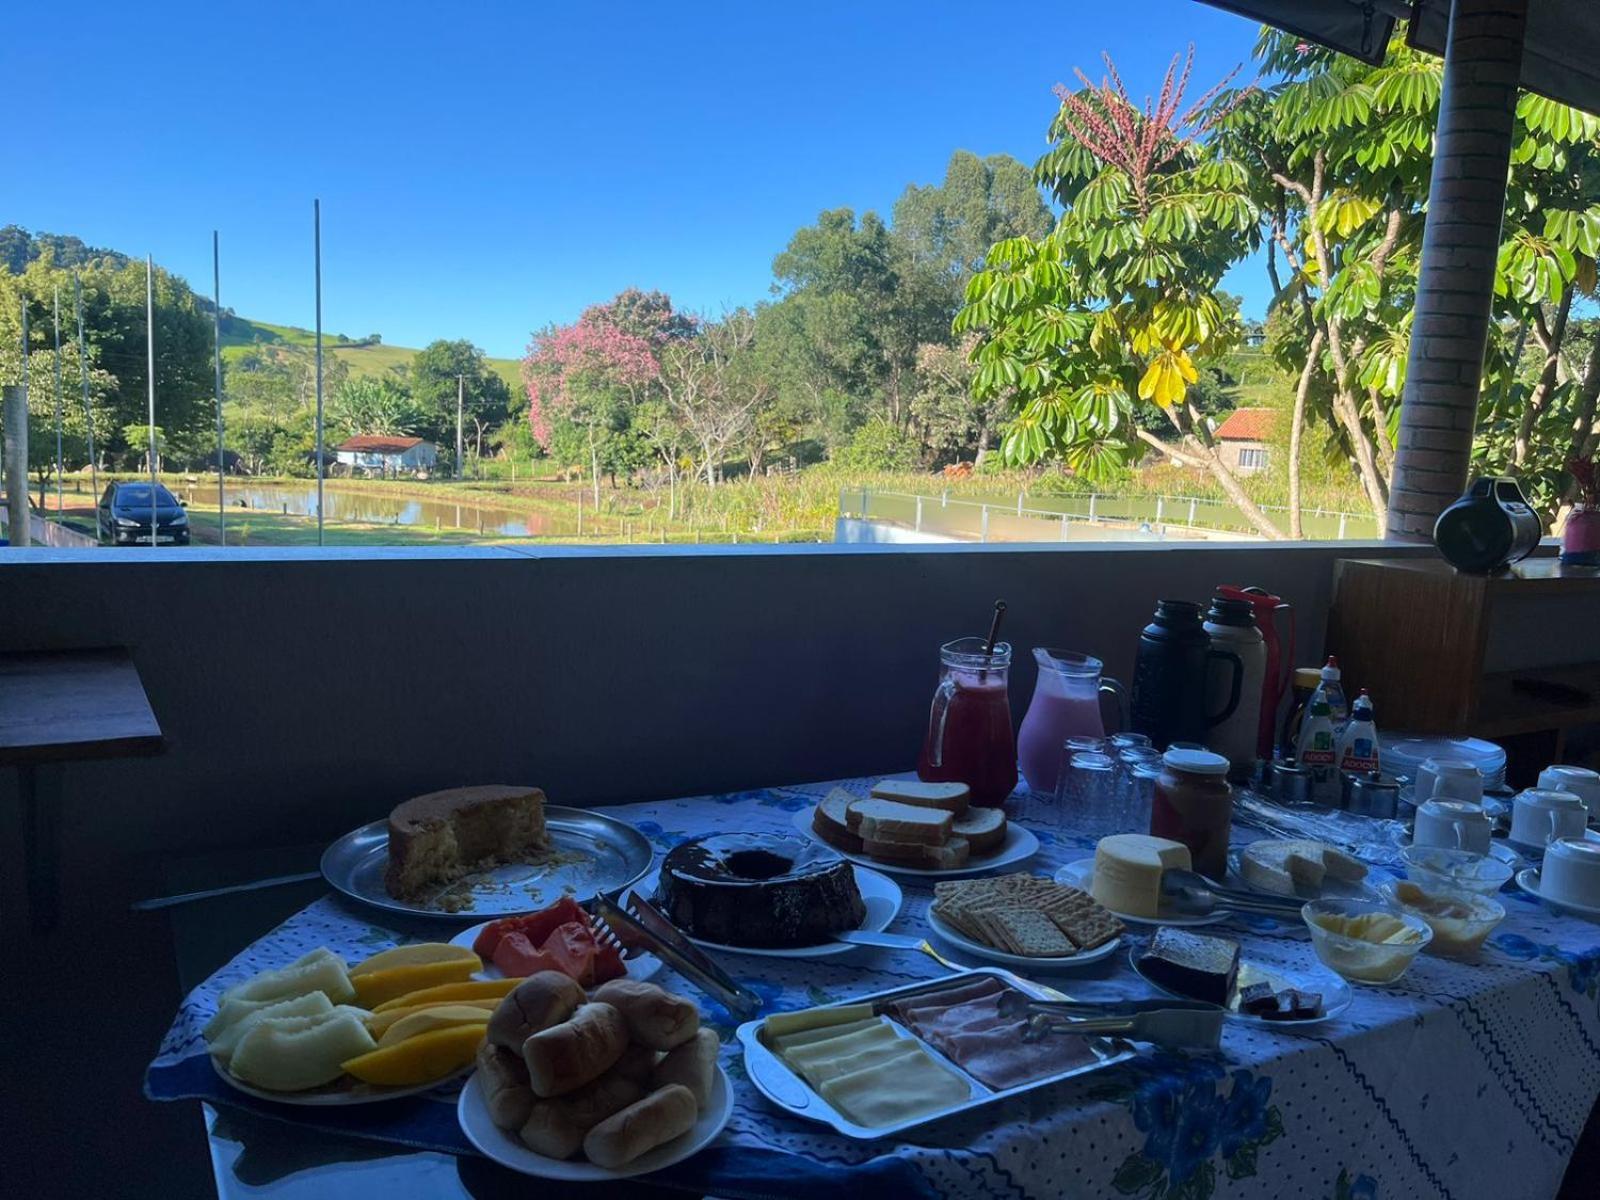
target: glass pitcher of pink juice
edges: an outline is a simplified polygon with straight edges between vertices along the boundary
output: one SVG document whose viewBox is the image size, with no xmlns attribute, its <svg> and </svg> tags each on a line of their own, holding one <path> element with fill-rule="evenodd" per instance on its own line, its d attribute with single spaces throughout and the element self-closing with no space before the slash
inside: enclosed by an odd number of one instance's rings
<svg viewBox="0 0 1600 1200">
<path fill-rule="evenodd" d="M 969 637 L 947 643 L 940 647 L 940 682 L 931 704 L 927 731 L 917 767 L 918 778 L 931 782 L 957 781 L 968 785 L 974 805 L 1001 806 L 1017 783 L 1017 754 L 1008 695 L 1008 680 L 1012 648 L 1005 642 L 995 644 L 992 654 L 985 654 L 985 639 Z"/>
<path fill-rule="evenodd" d="M 1039 668 L 1035 691 L 1019 731 L 1017 742 L 1018 763 L 1030 790 L 1052 796 L 1056 790 L 1064 741 L 1071 736 L 1104 736 L 1106 732 L 1101 713 L 1101 695 L 1106 692 L 1117 698 L 1119 714 L 1125 709 L 1125 690 L 1113 679 L 1102 679 L 1103 662 L 1090 656 L 1053 648 L 1034 648 L 1033 653 Z"/>
</svg>

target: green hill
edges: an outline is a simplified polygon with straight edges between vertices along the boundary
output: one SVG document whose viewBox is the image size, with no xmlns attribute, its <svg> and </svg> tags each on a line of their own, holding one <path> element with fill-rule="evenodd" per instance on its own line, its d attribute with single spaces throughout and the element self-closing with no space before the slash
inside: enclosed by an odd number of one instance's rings
<svg viewBox="0 0 1600 1200">
<path fill-rule="evenodd" d="M 237 362 L 258 347 L 269 347 L 308 355 L 314 352 L 315 336 L 311 330 L 230 316 L 222 323 L 222 354 L 225 362 Z M 352 378 L 381 376 L 409 365 L 417 349 L 325 332 L 323 336 L 324 352 L 347 365 Z M 488 365 L 504 379 L 515 395 L 521 390 L 520 364 L 514 359 L 488 358 Z"/>
</svg>

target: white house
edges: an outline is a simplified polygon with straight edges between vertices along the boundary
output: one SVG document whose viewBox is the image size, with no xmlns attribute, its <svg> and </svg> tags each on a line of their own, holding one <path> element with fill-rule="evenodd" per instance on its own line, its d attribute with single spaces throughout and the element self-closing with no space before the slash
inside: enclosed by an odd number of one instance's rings
<svg viewBox="0 0 1600 1200">
<path fill-rule="evenodd" d="M 388 472 L 412 471 L 433 468 L 437 458 L 437 450 L 434 443 L 415 437 L 376 435 L 358 435 L 348 439 L 337 447 L 335 452 L 338 462 L 349 467 Z"/>
</svg>

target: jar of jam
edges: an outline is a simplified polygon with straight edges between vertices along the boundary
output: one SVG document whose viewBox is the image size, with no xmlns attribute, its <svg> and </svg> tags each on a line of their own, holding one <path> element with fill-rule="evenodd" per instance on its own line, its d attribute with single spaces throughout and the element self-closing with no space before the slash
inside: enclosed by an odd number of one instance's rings
<svg viewBox="0 0 1600 1200">
<path fill-rule="evenodd" d="M 1161 774 L 1155 785 L 1151 814 L 1150 834 L 1183 843 L 1190 851 L 1193 869 L 1220 882 L 1226 877 L 1233 802 L 1232 789 L 1227 780 L 1229 760 L 1221 755 L 1203 750 L 1170 749 L 1163 755 Z"/>
</svg>

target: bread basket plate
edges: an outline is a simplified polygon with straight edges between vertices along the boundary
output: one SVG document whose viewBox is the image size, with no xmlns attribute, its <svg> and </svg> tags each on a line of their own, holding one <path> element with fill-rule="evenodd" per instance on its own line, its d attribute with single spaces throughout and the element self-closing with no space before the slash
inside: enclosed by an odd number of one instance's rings
<svg viewBox="0 0 1600 1200">
<path fill-rule="evenodd" d="M 633 959 L 625 959 L 626 977 L 637 982 L 650 979 L 661 969 L 662 963 L 655 955 L 646 952 Z M 471 950 L 478 936 L 491 921 L 484 921 L 459 932 L 450 938 L 450 944 Z M 472 978 L 482 980 L 493 980 L 505 978 L 504 973 L 491 961 L 484 961 L 482 969 L 474 974 Z"/>
<path fill-rule="evenodd" d="M 257 1099 L 294 1106 L 313 1107 L 336 1107 L 368 1104 L 418 1095 L 443 1088 L 451 1090 L 472 1067 L 468 1067 L 444 1078 L 416 1085 L 387 1087 L 364 1083 L 345 1075 L 337 1082 L 317 1088 L 296 1092 L 274 1091 L 258 1087 L 236 1077 L 214 1057 L 210 1059 L 218 1077 L 235 1090 Z"/>
<path fill-rule="evenodd" d="M 1257 886 L 1244 876 L 1242 861 L 1245 847 L 1230 849 L 1228 857 L 1230 872 L 1229 886 L 1236 886 L 1248 891 L 1270 896 L 1280 896 L 1308 901 L 1318 899 L 1352 899 L 1374 901 L 1379 898 L 1375 890 L 1363 881 L 1348 881 L 1326 876 L 1319 887 L 1312 887 L 1296 884 L 1293 892 L 1284 892 L 1274 889 Z"/>
<path fill-rule="evenodd" d="M 867 932 L 882 932 L 895 920 L 903 905 L 903 895 L 897 883 L 877 871 L 853 865 L 857 886 L 866 907 L 866 916 L 858 929 Z M 685 935 L 699 947 L 719 953 L 793 959 L 811 959 L 832 957 L 849 953 L 860 948 L 856 944 L 836 941 L 830 941 L 811 946 L 787 948 L 762 948 L 726 945 L 696 938 L 684 931 Z M 653 900 L 657 895 L 659 874 L 653 872 L 640 886 L 641 894 Z"/>
<path fill-rule="evenodd" d="M 927 914 L 931 928 L 942 941 L 965 954 L 1014 968 L 1041 971 L 1067 970 L 1100 962 L 1114 954 L 1123 942 L 1120 935 L 1101 945 L 1071 956 L 1024 956 L 995 949 L 968 937 L 943 920 L 931 908 Z"/>
<path fill-rule="evenodd" d="M 733 1093 L 726 1071 L 719 1064 L 709 1102 L 690 1131 L 665 1144 L 652 1149 L 620 1168 L 606 1169 L 580 1158 L 557 1160 L 528 1149 L 513 1133 L 501 1129 L 492 1121 L 482 1087 L 476 1072 L 468 1081 L 457 1102 L 458 1121 L 465 1136 L 484 1156 L 516 1172 L 549 1179 L 575 1182 L 602 1181 L 646 1174 L 674 1165 L 701 1150 L 721 1133 L 733 1111 Z"/>
<path fill-rule="evenodd" d="M 1031 858 L 1039 849 L 1038 837 L 1012 820 L 1007 821 L 1005 840 L 992 854 L 970 859 L 966 867 L 939 869 L 921 868 L 877 860 L 869 856 L 841 850 L 818 835 L 812 825 L 814 806 L 796 811 L 792 822 L 796 829 L 812 840 L 834 851 L 855 864 L 888 874 L 932 879 L 964 877 L 1019 863 Z"/>
<path fill-rule="evenodd" d="M 1337 1018 L 1350 1008 L 1355 997 L 1350 985 L 1331 971 L 1282 967 L 1241 956 L 1236 985 L 1224 1014 L 1230 1020 L 1266 1029 L 1297 1029 Z M 1275 992 L 1291 988 L 1320 994 L 1323 999 L 1323 1011 L 1319 1016 L 1293 1020 L 1272 1020 L 1238 1010 L 1239 990 L 1254 983 L 1267 983 Z M 1176 998 L 1190 1000 L 1195 998 L 1153 981 L 1142 968 L 1139 958 L 1146 946 L 1137 945 L 1130 948 L 1129 961 L 1136 974 L 1157 991 Z"/>
<path fill-rule="evenodd" d="M 545 861 L 498 866 L 469 876 L 420 901 L 402 901 L 391 896 L 384 885 L 388 861 L 388 820 L 376 821 L 355 830 L 334 842 L 322 856 L 321 871 L 331 887 L 353 900 L 381 910 L 410 916 L 462 922 L 531 912 L 551 905 L 567 894 L 582 903 L 601 891 L 615 891 L 633 883 L 649 869 L 654 855 L 648 839 L 629 824 L 597 812 L 547 804 L 544 813 L 553 848 Z"/>
<path fill-rule="evenodd" d="M 1164 910 L 1161 916 L 1151 918 L 1112 911 L 1123 921 L 1131 924 L 1181 926 L 1185 927 L 1215 924 L 1226 920 L 1232 915 L 1231 910 L 1219 909 L 1204 915 L 1186 915 Z M 1054 881 L 1089 892 L 1093 885 L 1094 861 L 1091 856 L 1067 864 L 1054 873 Z"/>
</svg>

